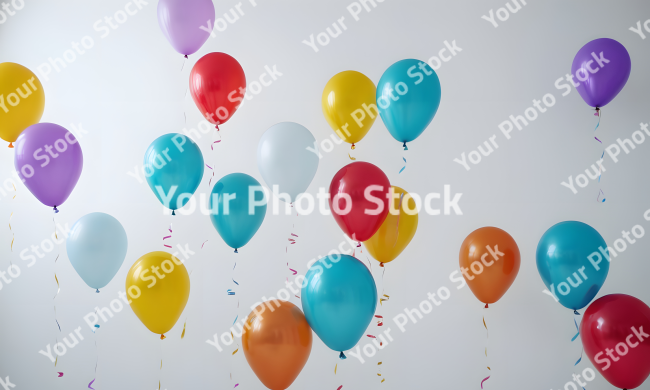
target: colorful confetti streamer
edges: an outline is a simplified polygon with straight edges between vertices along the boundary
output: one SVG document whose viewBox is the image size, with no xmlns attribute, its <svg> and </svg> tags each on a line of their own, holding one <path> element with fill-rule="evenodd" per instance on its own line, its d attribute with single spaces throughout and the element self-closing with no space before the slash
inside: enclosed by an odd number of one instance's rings
<svg viewBox="0 0 650 390">
<path fill-rule="evenodd" d="M 403 156 L 403 160 L 405 164 L 406 165 L 402 168 L 400 170 L 398 173 L 399 174 L 403 173 L 401 172 L 405 170 L 407 161 L 406 160 Z M 405 150 L 407 150 L 406 148 Z"/>
<path fill-rule="evenodd" d="M 574 323 L 576 327 L 577 331 L 577 332 L 573 337 L 571 340 L 571 342 L 572 342 L 577 339 L 580 334 L 578 324 L 577 326 L 577 322 L 574 317 Z"/>
<path fill-rule="evenodd" d="M 481 381 L 481 389 L 483 389 L 483 383 L 491 377 L 489 376 L 485 378 Z"/>
<path fill-rule="evenodd" d="M 59 377 L 63 377 L 64 373 L 62 372 L 57 372 L 58 376 Z"/>
</svg>

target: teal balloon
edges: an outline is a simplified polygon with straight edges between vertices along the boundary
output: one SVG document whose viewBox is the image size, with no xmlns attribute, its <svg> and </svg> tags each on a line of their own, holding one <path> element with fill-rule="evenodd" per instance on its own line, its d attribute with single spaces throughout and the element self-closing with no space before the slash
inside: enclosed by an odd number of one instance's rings
<svg viewBox="0 0 650 390">
<path fill-rule="evenodd" d="M 267 206 L 267 200 L 262 187 L 258 181 L 249 175 L 241 173 L 234 173 L 223 177 L 213 187 L 210 198 L 210 217 L 213 225 L 226 244 L 235 249 L 235 252 L 248 243 L 259 229 L 265 217 Z"/>
<path fill-rule="evenodd" d="M 432 121 L 439 107 L 441 99 L 441 88 L 439 79 L 435 71 L 425 62 L 413 59 L 406 59 L 397 62 L 389 67 L 380 78 L 376 92 L 377 106 L 381 117 L 390 134 L 399 142 L 403 142 L 406 150 L 406 143 L 414 140 L 420 136 Z"/>
<path fill-rule="evenodd" d="M 537 248 L 536 255 L 537 266 L 540 276 L 550 292 L 556 297 L 563 306 L 573 310 L 579 310 L 588 305 L 598 293 L 605 281 L 608 274 L 610 264 L 608 247 L 600 234 L 593 228 L 585 223 L 574 221 L 566 221 L 557 224 L 548 229 L 541 238 Z"/>
<path fill-rule="evenodd" d="M 106 286 L 118 272 L 124 261 L 127 252 L 128 242 L 126 233 L 120 222 L 109 214 L 97 212 L 85 215 L 75 222 L 67 239 L 66 246 L 68 257 L 74 269 L 88 286 L 97 290 Z"/>
<path fill-rule="evenodd" d="M 199 147 L 192 139 L 182 134 L 169 133 L 157 138 L 146 151 L 144 159 L 144 171 L 147 182 L 159 201 L 168 209 L 175 210 L 182 208 L 191 198 L 201 182 L 204 171 L 204 160 Z"/>
<path fill-rule="evenodd" d="M 377 302 L 377 289 L 371 273 L 365 265 L 352 256 L 334 254 L 321 259 L 312 265 L 306 274 L 301 293 L 302 306 L 306 318 L 310 326 L 319 337 L 330 349 L 341 352 L 341 358 L 345 357 L 342 352 L 352 349 L 363 336 L 375 313 Z"/>
</svg>

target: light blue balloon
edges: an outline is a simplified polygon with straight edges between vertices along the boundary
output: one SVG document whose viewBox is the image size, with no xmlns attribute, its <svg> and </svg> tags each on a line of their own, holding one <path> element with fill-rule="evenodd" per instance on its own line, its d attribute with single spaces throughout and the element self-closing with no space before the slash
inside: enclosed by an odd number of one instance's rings
<svg viewBox="0 0 650 390">
<path fill-rule="evenodd" d="M 262 187 L 258 181 L 249 175 L 241 173 L 234 173 L 225 176 L 214 185 L 210 198 L 210 217 L 214 227 L 228 245 L 236 250 L 247 244 L 255 234 L 261 225 L 265 217 L 267 206 L 267 201 Z"/>
<path fill-rule="evenodd" d="M 377 289 L 372 275 L 366 266 L 354 257 L 347 255 L 330 255 L 313 264 L 306 274 L 301 293 L 302 306 L 306 319 L 313 330 L 330 349 L 341 352 L 340 358 L 345 358 L 343 352 L 352 349 L 361 338 L 371 321 L 375 313 L 377 302 Z"/>
<path fill-rule="evenodd" d="M 596 295 L 606 280 L 609 269 L 609 253 L 605 241 L 595 229 L 585 223 L 574 221 L 566 221 L 557 224 L 548 229 L 541 238 L 536 253 L 537 267 L 541 277 L 550 292 L 554 294 L 562 305 L 573 310 L 578 310 L 587 306 Z"/>
<path fill-rule="evenodd" d="M 88 286 L 98 290 L 106 286 L 114 277 L 123 263 L 126 255 L 128 243 L 126 233 L 120 222 L 110 215 L 98 212 L 85 215 L 75 222 L 66 243 L 68 257 L 73 267 Z"/>
<path fill-rule="evenodd" d="M 435 71 L 425 62 L 413 59 L 406 59 L 397 62 L 389 67 L 380 78 L 376 92 L 378 110 L 383 121 L 392 136 L 397 140 L 404 143 L 405 150 L 407 150 L 406 143 L 415 140 L 428 126 L 434 117 L 439 107 L 441 98 L 441 88 L 439 79 Z"/>
<path fill-rule="evenodd" d="M 258 168 L 264 180 L 275 195 L 286 193 L 289 197 L 289 202 L 294 202 L 299 195 L 306 191 L 316 173 L 319 162 L 318 148 L 314 137 L 310 131 L 302 125 L 291 122 L 283 122 L 270 127 L 262 136 L 258 144 L 257 157 Z M 277 193 L 274 189 L 274 184 L 278 186 Z"/>
<path fill-rule="evenodd" d="M 197 144 L 190 138 L 182 134 L 169 133 L 157 138 L 149 147 L 145 153 L 144 162 L 145 174 L 147 182 L 159 201 L 166 207 L 173 210 L 172 214 L 175 215 L 175 210 L 181 208 L 187 203 L 198 187 L 202 179 L 204 171 L 204 162 L 202 154 Z"/>
</svg>

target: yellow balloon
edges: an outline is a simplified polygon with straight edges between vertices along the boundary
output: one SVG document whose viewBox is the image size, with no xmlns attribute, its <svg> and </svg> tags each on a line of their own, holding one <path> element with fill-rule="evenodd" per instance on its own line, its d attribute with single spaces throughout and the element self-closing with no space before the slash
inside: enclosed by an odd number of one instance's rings
<svg viewBox="0 0 650 390">
<path fill-rule="evenodd" d="M 162 335 L 172 329 L 184 310 L 190 294 L 190 279 L 184 264 L 176 257 L 164 251 L 155 251 L 144 255 L 135 262 L 127 274 L 126 285 L 128 296 L 131 301 L 130 307 L 141 321 L 151 332 Z"/>
<path fill-rule="evenodd" d="M 392 186 L 392 191 L 396 194 L 401 194 L 393 199 L 393 204 L 391 210 L 377 232 L 368 240 L 364 242 L 367 250 L 375 259 L 383 263 L 387 263 L 393 261 L 409 244 L 416 232 L 418 223 L 418 214 L 415 201 L 406 191 L 399 187 Z"/>
<path fill-rule="evenodd" d="M 322 95 L 322 107 L 324 115 L 329 124 L 338 136 L 344 141 L 351 144 L 354 150 L 354 144 L 360 141 L 369 131 L 375 120 L 379 116 L 376 104 L 376 88 L 373 82 L 362 73 L 354 71 L 344 71 L 331 78 L 326 85 Z"/>
<path fill-rule="evenodd" d="M 21 132 L 30 126 L 39 122 L 43 114 L 45 103 L 45 96 L 42 84 L 33 72 L 21 65 L 8 62 L 0 63 L 0 137 L 11 144 L 8 147 L 13 148 L 12 142 L 15 142 Z"/>
</svg>

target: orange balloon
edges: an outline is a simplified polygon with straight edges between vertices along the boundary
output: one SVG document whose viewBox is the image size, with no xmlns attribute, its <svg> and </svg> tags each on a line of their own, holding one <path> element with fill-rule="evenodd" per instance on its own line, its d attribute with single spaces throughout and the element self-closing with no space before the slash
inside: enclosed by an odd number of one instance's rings
<svg viewBox="0 0 650 390">
<path fill-rule="evenodd" d="M 514 239 L 504 230 L 494 227 L 484 227 L 471 232 L 463 242 L 460 249 L 459 260 L 461 271 L 468 285 L 476 297 L 482 302 L 487 304 L 494 303 L 502 297 L 513 283 L 520 268 L 520 251 Z"/>
<path fill-rule="evenodd" d="M 312 344 L 312 331 L 302 311 L 296 306 L 289 302 L 275 299 L 259 305 L 248 315 L 242 337 L 242 343 L 245 356 L 250 366 L 262 383 L 271 390 L 285 390 L 292 384 L 302 370 L 310 355 Z"/>
</svg>

